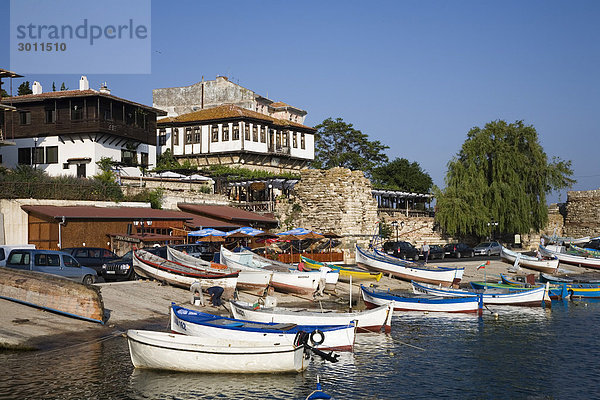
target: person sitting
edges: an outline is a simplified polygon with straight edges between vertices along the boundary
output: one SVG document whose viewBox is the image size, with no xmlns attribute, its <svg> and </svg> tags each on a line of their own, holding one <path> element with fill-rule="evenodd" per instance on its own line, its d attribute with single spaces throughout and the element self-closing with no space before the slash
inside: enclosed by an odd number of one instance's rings
<svg viewBox="0 0 600 400">
<path fill-rule="evenodd" d="M 221 297 L 224 291 L 224 288 L 219 286 L 212 286 L 207 289 L 206 292 L 210 297 L 210 301 L 213 306 L 217 307 L 221 305 L 222 305 Z"/>
</svg>

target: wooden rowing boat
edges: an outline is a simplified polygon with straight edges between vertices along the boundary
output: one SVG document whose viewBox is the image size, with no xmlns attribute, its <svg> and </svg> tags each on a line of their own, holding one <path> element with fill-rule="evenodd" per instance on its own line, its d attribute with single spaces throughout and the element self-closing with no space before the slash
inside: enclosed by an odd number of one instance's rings
<svg viewBox="0 0 600 400">
<path fill-rule="evenodd" d="M 318 270 L 323 267 L 328 267 L 339 272 L 339 278 L 341 281 L 348 282 L 351 276 L 353 281 L 363 281 L 372 280 L 379 281 L 384 274 L 380 272 L 378 273 L 367 271 L 342 267 L 338 265 L 319 262 L 303 256 L 301 256 L 301 262 L 303 263 L 305 268 L 312 270 Z"/>
<path fill-rule="evenodd" d="M 241 291 L 247 291 L 261 295 L 264 293 L 271 280 L 273 272 L 262 270 L 239 270 L 238 278 L 236 288 Z M 204 269 L 208 272 L 217 273 L 222 273 L 227 270 L 231 273 L 236 272 L 225 265 L 206 261 L 192 256 L 167 246 L 167 259 L 193 268 Z"/>
<path fill-rule="evenodd" d="M 582 298 L 600 298 L 600 283 L 567 282 L 561 281 L 554 281 L 552 286 L 549 290 L 549 295 L 551 299 Z M 518 287 L 523 285 L 524 283 L 514 278 L 511 279 L 507 276 L 500 274 L 501 278 L 504 283 Z"/>
<path fill-rule="evenodd" d="M 213 274 L 170 261 L 141 249 L 138 249 L 133 252 L 133 263 L 135 271 L 138 275 L 188 289 L 195 283 L 199 282 L 203 289 L 213 286 L 219 286 L 224 289 L 223 296 L 226 299 L 232 298 L 237 284 L 238 273 L 229 273 Z"/>
<path fill-rule="evenodd" d="M 539 248 L 542 255 L 550 257 L 554 257 L 558 258 L 561 263 L 564 263 L 589 268 L 600 269 L 600 258 L 592 257 L 581 256 L 567 253 L 563 246 L 549 246 L 545 247 L 540 245 Z"/>
<path fill-rule="evenodd" d="M 426 283 L 439 284 L 443 286 L 457 286 L 461 280 L 464 273 L 464 268 L 458 268 L 434 266 L 426 266 L 401 260 L 376 251 L 370 251 L 363 249 L 357 245 L 356 248 L 356 261 L 358 265 L 368 269 L 393 275 L 399 278 L 410 281 L 413 280 Z"/>
<path fill-rule="evenodd" d="M 444 288 L 428 284 L 412 282 L 413 292 L 418 293 L 428 294 L 441 297 L 455 297 L 476 296 L 481 294 L 484 304 L 489 305 L 537 306 L 544 305 L 549 308 L 551 303 L 547 292 L 549 286 L 541 286 L 527 290 L 511 292 L 503 289 L 489 289 L 481 291 Z"/>
<path fill-rule="evenodd" d="M 67 316 L 94 322 L 104 323 L 104 306 L 99 288 L 94 286 L 86 285 L 57 276 L 40 272 L 22 270 L 0 267 L 0 298 L 58 313 Z"/>
<path fill-rule="evenodd" d="M 549 258 L 551 259 L 534 257 L 512 251 L 502 246 L 500 255 L 502 260 L 510 264 L 516 265 L 515 263 L 522 267 L 542 272 L 551 273 L 555 273 L 558 268 L 559 263 L 559 259 L 555 257 Z"/>
<path fill-rule="evenodd" d="M 127 330 L 127 336 L 131 359 L 134 366 L 140 368 L 187 372 L 216 373 L 270 373 L 299 372 L 306 369 L 310 361 L 310 357 L 305 358 L 305 349 L 303 345 L 286 344 L 275 342 L 266 343 L 259 345 L 252 341 L 205 337 L 201 339 L 197 337 L 178 334 L 137 330 Z"/>
<path fill-rule="evenodd" d="M 460 297 L 446 298 L 423 295 L 399 294 L 388 291 L 378 290 L 371 288 L 367 288 L 361 285 L 361 290 L 364 301 L 368 308 L 376 307 L 388 304 L 392 305 L 394 311 L 442 312 L 453 313 L 476 313 L 479 309 L 479 301 L 477 297 Z"/>
<path fill-rule="evenodd" d="M 309 333 L 312 340 L 313 347 L 323 350 L 351 351 L 354 343 L 355 333 L 355 326 L 354 322 L 344 325 L 298 325 L 294 323 L 269 323 L 227 318 L 181 307 L 172 304 L 171 309 L 171 328 L 173 332 L 195 336 L 229 339 L 237 339 L 242 338 L 246 341 L 253 341 L 259 345 L 266 342 L 278 342 L 284 344 L 293 344 L 297 334 L 301 332 Z"/>
<path fill-rule="evenodd" d="M 311 295 L 317 291 L 321 278 L 335 280 L 336 282 L 339 277 L 339 273 L 335 273 L 330 276 L 326 271 L 298 271 L 290 265 L 267 259 L 249 251 L 237 252 L 233 252 L 221 247 L 221 260 L 229 267 L 236 270 L 267 271 L 272 272 L 270 284 L 275 290 L 285 293 L 295 293 L 303 295 Z"/>
<path fill-rule="evenodd" d="M 293 323 L 307 325 L 347 325 L 351 322 L 356 321 L 357 332 L 379 332 L 383 329 L 387 332 L 391 332 L 391 320 L 392 314 L 389 306 L 378 307 L 372 310 L 367 310 L 359 312 L 342 313 L 331 310 L 314 310 L 283 308 L 279 307 L 266 308 L 255 308 L 253 304 L 231 301 L 231 310 L 234 318 L 262 322 Z"/>
<path fill-rule="evenodd" d="M 589 248 L 580 247 L 573 244 L 572 245 L 571 243 L 570 248 L 576 251 L 580 252 L 589 256 L 599 258 L 600 256 L 600 250 L 593 249 Z"/>
</svg>

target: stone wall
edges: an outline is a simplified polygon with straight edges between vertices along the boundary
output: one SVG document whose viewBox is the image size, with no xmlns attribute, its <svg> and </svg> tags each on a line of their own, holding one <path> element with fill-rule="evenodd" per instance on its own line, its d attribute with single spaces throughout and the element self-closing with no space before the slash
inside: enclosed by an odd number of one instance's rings
<svg viewBox="0 0 600 400">
<path fill-rule="evenodd" d="M 343 236 L 342 247 L 345 254 L 345 263 L 354 263 L 354 244 L 366 245 L 374 233 L 378 221 L 376 200 L 371 195 L 372 186 L 370 182 L 361 171 L 353 171 L 343 168 L 333 168 L 329 170 L 301 170 L 301 180 L 295 185 L 293 197 L 287 198 L 279 198 L 276 205 L 275 215 L 279 219 L 282 231 L 296 227 L 302 227 L 320 232 L 331 231 Z"/>
<path fill-rule="evenodd" d="M 567 197 L 566 213 L 564 231 L 564 236 L 576 237 L 595 236 L 600 234 L 600 189 L 596 190 L 584 191 L 572 191 L 568 192 Z"/>
</svg>

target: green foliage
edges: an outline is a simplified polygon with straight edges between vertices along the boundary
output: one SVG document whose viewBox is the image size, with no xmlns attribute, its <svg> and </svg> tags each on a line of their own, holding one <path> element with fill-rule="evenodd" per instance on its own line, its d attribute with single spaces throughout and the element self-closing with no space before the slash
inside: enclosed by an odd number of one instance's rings
<svg viewBox="0 0 600 400">
<path fill-rule="evenodd" d="M 122 201 L 124 198 L 121 188 L 117 182 L 117 178 L 113 170 L 116 163 L 111 158 L 103 157 L 98 161 L 96 163 L 101 171 L 92 178 L 92 182 L 96 185 L 113 201 Z"/>
<path fill-rule="evenodd" d="M 180 164 L 175 158 L 170 149 L 166 149 L 163 153 L 158 156 L 155 170 L 160 171 L 168 170 L 173 169 L 177 169 L 181 168 Z"/>
<path fill-rule="evenodd" d="M 65 83 L 63 81 L 60 88 L 60 91 L 65 91 L 69 89 L 70 88 L 66 87 Z"/>
<path fill-rule="evenodd" d="M 52 83 L 52 91 L 55 92 L 56 90 L 56 86 L 54 80 Z"/>
<path fill-rule="evenodd" d="M 384 239 L 388 239 L 392 237 L 392 235 L 394 232 L 392 226 L 383 222 L 382 221 L 379 225 L 379 236 Z"/>
<path fill-rule="evenodd" d="M 429 174 L 423 171 L 420 165 L 416 162 L 410 163 L 406 158 L 397 158 L 392 161 L 380 167 L 374 168 L 372 173 L 373 179 L 373 184 L 375 187 L 393 190 L 400 190 L 419 193 L 429 193 L 433 183 L 432 179 Z"/>
<path fill-rule="evenodd" d="M 1 89 L 0 90 L 0 97 L 10 97 L 10 95 L 5 91 L 7 90 Z"/>
<path fill-rule="evenodd" d="M 125 197 L 127 201 L 145 202 L 151 204 L 151 208 L 156 209 L 161 209 L 162 207 L 163 190 L 161 188 L 157 188 L 152 190 L 145 189 L 142 191 L 134 195 Z"/>
<path fill-rule="evenodd" d="M 31 94 L 33 93 L 30 87 L 30 82 L 28 81 L 24 81 L 26 82 L 21 83 L 18 88 L 18 96 Z"/>
<path fill-rule="evenodd" d="M 538 140 L 538 134 L 533 126 L 525 126 L 521 120 L 508 124 L 504 121 L 495 121 L 487 124 L 483 129 L 476 127 L 470 130 L 460 152 L 448 164 L 448 171 L 445 179 L 446 187 L 443 191 L 435 187 L 435 196 L 437 200 L 436 220 L 445 232 L 451 235 L 460 234 L 473 234 L 485 237 L 491 233 L 490 221 L 498 222 L 497 231 L 507 233 L 526 233 L 533 229 L 539 231 L 547 222 L 546 194 L 552 191 L 570 187 L 575 182 L 572 178 L 571 162 L 554 158 L 551 163 Z"/>
<path fill-rule="evenodd" d="M 354 170 L 362 170 L 367 176 L 371 176 L 372 169 L 387 162 L 389 158 L 382 152 L 389 148 L 378 141 L 370 141 L 367 135 L 354 128 L 352 124 L 345 123 L 340 117 L 335 120 L 328 118 L 314 128 L 318 130 L 315 135 L 315 158 L 312 164 L 315 168 L 327 169 L 335 167 L 342 167 Z"/>
<path fill-rule="evenodd" d="M 279 173 L 277 174 L 261 170 L 253 170 L 245 168 L 224 166 L 222 165 L 214 165 L 209 167 L 209 172 L 211 176 L 227 176 L 228 180 L 254 179 L 275 178 L 299 179 L 299 175 L 290 173 Z"/>
</svg>

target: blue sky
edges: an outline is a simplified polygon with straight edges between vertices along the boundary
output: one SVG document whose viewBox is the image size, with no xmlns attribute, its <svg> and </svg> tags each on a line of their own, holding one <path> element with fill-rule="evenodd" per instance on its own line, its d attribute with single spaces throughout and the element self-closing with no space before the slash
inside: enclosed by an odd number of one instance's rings
<svg viewBox="0 0 600 400">
<path fill-rule="evenodd" d="M 387 151 L 389 158 L 402 157 L 419 163 L 432 177 L 437 185 L 443 186 L 447 163 L 459 150 L 469 129 L 497 119 L 522 120 L 535 126 L 547 155 L 573 161 L 576 190 L 600 189 L 599 132 L 600 78 L 600 30 L 596 27 L 600 14 L 600 1 L 466 1 L 301 1 L 152 1 L 152 73 L 147 75 L 88 75 L 93 89 L 106 80 L 115 95 L 151 105 L 153 88 L 186 85 L 221 75 L 272 99 L 286 102 L 308 111 L 306 124 L 315 125 L 328 117 L 340 117 L 391 148 Z M 49 91 L 53 81 L 77 88 L 78 75 L 28 75 L 25 79 L 39 81 Z M 9 66 L 8 13 L 1 12 L 0 66 Z M 551 195 L 550 200 L 567 200 L 564 192 Z M 8 9 L 8 1 L 2 0 L 2 9 Z"/>
</svg>

